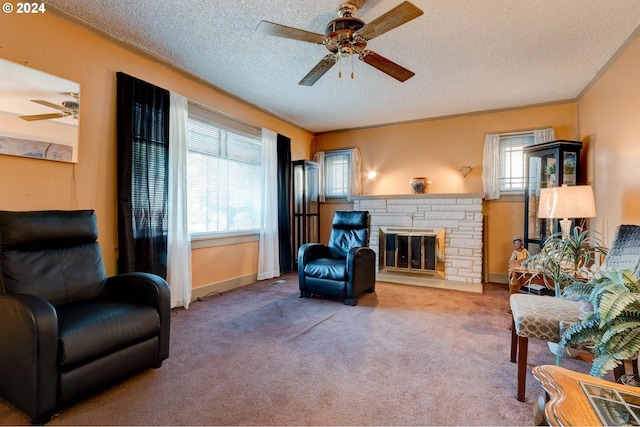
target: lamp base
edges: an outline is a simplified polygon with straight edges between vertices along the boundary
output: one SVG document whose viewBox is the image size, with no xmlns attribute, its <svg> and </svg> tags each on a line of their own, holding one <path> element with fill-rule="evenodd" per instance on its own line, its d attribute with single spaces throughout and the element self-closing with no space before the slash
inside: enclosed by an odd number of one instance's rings
<svg viewBox="0 0 640 427">
<path fill-rule="evenodd" d="M 563 218 L 565 219 L 559 220 L 561 228 L 562 236 L 563 239 L 568 239 L 570 235 L 571 231 L 571 227 L 572 221 L 567 218 Z"/>
</svg>

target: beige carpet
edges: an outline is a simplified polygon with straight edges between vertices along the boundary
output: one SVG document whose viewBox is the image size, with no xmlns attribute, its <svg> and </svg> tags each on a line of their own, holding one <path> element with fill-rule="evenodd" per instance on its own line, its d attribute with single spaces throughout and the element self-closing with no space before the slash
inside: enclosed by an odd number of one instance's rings
<svg viewBox="0 0 640 427">
<path fill-rule="evenodd" d="M 345 306 L 342 302 L 316 297 L 309 299 L 299 299 L 296 275 L 283 276 L 285 283 L 260 282 L 192 304 L 190 310 L 176 309 L 172 313 L 171 354 L 160 369 L 147 371 L 62 411 L 51 421 L 50 425 L 530 425 L 532 421 L 532 402 L 542 390 L 529 373 L 526 404 L 516 401 L 516 365 L 509 362 L 510 322 L 507 285 L 485 284 L 483 294 L 378 282 L 375 294 L 365 294 L 355 307 Z M 0 422 L 4 425 L 28 424 L 28 419 L 5 401 L 0 399 Z M 529 347 L 531 364 L 553 364 L 554 356 L 543 343 L 532 340 Z M 582 361 L 568 360 L 562 366 L 586 373 L 590 367 Z"/>
</svg>

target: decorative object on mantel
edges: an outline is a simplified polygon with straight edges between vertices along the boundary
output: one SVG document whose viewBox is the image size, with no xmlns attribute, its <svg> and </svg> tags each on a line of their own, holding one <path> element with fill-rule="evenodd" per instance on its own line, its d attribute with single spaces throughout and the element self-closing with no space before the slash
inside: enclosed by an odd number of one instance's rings
<svg viewBox="0 0 640 427">
<path fill-rule="evenodd" d="M 415 194 L 419 194 L 428 193 L 430 186 L 432 182 L 431 180 L 425 177 L 414 177 L 410 182 L 411 185 Z"/>
<path fill-rule="evenodd" d="M 463 166 L 458 170 L 462 177 L 467 177 L 467 176 L 473 169 L 473 167 L 471 166 Z"/>
</svg>

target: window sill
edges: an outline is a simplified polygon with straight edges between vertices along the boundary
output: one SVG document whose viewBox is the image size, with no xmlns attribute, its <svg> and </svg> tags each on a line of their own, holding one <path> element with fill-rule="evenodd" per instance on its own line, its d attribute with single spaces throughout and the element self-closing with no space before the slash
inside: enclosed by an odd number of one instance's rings
<svg viewBox="0 0 640 427">
<path fill-rule="evenodd" d="M 347 197 L 325 197 L 325 202 L 323 203 L 330 204 L 342 204 L 353 203 L 353 201 L 348 200 Z"/>
<path fill-rule="evenodd" d="M 217 235 L 196 235 L 191 237 L 191 249 L 199 249 L 211 247 L 224 246 L 259 241 L 259 232 L 252 232 L 233 234 Z"/>
<path fill-rule="evenodd" d="M 498 202 L 523 202 L 524 200 L 524 193 L 502 193 L 499 199 L 497 200 L 491 200 L 493 203 L 493 201 Z"/>
</svg>

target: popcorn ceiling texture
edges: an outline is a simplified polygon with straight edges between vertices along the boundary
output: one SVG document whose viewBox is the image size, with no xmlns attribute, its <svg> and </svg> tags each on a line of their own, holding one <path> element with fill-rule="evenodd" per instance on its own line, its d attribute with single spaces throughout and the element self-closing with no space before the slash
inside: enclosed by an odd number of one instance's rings
<svg viewBox="0 0 640 427">
<path fill-rule="evenodd" d="M 336 9 L 341 1 L 165 0 L 47 0 L 48 5 L 151 54 L 291 123 L 314 132 L 360 127 L 575 99 L 625 43 L 633 36 L 640 23 L 640 2 L 636 0 L 535 0 L 412 0 L 425 14 L 370 41 L 367 48 L 415 72 L 415 77 L 401 83 L 359 60 L 345 60 L 335 66 L 312 87 L 298 86 L 299 82 L 328 51 L 323 46 L 255 33 L 255 28 L 262 19 L 322 34 L 326 24 L 337 16 Z M 363 6 L 357 16 L 367 23 L 400 4 L 400 0 L 358 0 Z M 355 80 L 348 78 L 353 69 Z M 343 77 L 337 78 L 341 68 Z"/>
</svg>

